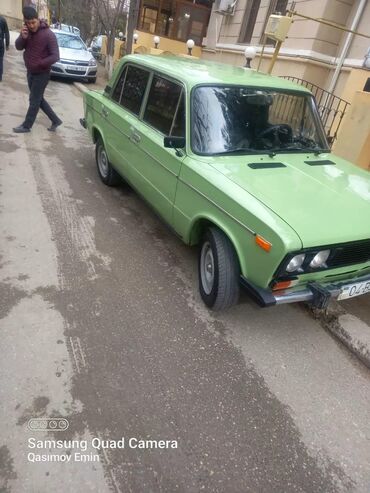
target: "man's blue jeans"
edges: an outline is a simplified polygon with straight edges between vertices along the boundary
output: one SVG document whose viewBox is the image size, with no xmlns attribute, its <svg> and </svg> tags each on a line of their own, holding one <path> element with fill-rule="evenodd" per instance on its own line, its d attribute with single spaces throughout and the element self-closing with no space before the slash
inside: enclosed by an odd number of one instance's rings
<svg viewBox="0 0 370 493">
<path fill-rule="evenodd" d="M 44 98 L 44 92 L 49 80 L 49 73 L 45 73 L 35 74 L 27 73 L 28 86 L 30 91 L 29 102 L 29 107 L 24 121 L 23 126 L 27 128 L 31 128 L 35 120 L 39 110 L 41 108 L 43 112 L 47 115 L 53 124 L 59 124 L 61 121 Z"/>
</svg>

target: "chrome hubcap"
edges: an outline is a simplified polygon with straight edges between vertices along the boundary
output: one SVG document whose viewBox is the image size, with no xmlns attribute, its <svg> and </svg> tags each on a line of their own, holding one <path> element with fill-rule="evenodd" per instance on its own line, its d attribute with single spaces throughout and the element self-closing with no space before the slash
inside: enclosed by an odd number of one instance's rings
<svg viewBox="0 0 370 493">
<path fill-rule="evenodd" d="M 109 171 L 109 167 L 106 153 L 104 148 L 100 146 L 98 154 L 98 162 L 99 170 L 102 176 L 105 178 L 107 177 Z"/>
<path fill-rule="evenodd" d="M 202 286 L 205 293 L 208 295 L 211 293 L 213 287 L 214 281 L 214 274 L 215 270 L 214 265 L 214 258 L 210 243 L 209 242 L 205 242 L 202 247 L 201 253 L 200 270 Z"/>
</svg>

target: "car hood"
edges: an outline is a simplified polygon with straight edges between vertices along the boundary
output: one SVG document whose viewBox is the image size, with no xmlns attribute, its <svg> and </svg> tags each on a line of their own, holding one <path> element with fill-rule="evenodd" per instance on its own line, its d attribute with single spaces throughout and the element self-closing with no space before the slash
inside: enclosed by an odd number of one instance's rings
<svg viewBox="0 0 370 493">
<path fill-rule="evenodd" d="M 298 155 L 280 154 L 270 158 L 266 156 L 219 156 L 207 161 L 209 165 L 215 168 L 230 180 L 255 197 L 291 226 L 299 236 L 304 247 L 317 246 L 370 238 L 370 173 L 332 154 L 322 154 L 318 156 L 302 154 Z"/>
<path fill-rule="evenodd" d="M 92 58 L 92 54 L 88 51 L 86 50 L 82 50 L 67 48 L 61 48 L 60 46 L 59 50 L 60 54 L 60 59 L 72 60 L 77 61 L 87 61 L 87 62 Z"/>
</svg>

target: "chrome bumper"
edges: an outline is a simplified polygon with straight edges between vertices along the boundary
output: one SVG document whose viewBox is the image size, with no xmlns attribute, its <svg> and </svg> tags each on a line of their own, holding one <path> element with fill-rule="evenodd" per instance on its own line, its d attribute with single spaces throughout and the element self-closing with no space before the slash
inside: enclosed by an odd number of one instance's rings
<svg viewBox="0 0 370 493">
<path fill-rule="evenodd" d="M 69 65 L 69 66 L 63 63 L 57 62 L 51 66 L 51 75 L 59 76 L 69 78 L 79 79 L 83 78 L 96 77 L 97 73 L 97 66 L 89 65 L 84 66 L 80 66 L 77 64 L 73 65 L 73 64 Z"/>
<path fill-rule="evenodd" d="M 344 288 L 355 283 L 365 282 L 370 281 L 370 275 L 364 276 L 334 283 L 325 283 L 321 284 L 317 282 L 309 282 L 304 289 L 295 291 L 287 290 L 278 291 L 274 292 L 268 289 L 260 288 L 254 285 L 244 277 L 241 277 L 241 283 L 260 306 L 265 307 L 280 304 L 299 302 L 308 302 L 318 308 L 325 308 L 331 299 L 337 299 Z"/>
</svg>

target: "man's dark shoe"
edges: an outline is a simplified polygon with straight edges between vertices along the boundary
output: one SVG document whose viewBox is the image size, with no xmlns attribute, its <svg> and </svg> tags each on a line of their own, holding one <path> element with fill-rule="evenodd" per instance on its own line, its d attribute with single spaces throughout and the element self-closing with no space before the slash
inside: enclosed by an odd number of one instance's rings
<svg viewBox="0 0 370 493">
<path fill-rule="evenodd" d="M 13 132 L 18 133 L 27 133 L 31 131 L 30 128 L 25 127 L 23 124 L 17 127 L 13 128 Z"/>
<path fill-rule="evenodd" d="M 55 132 L 58 126 L 59 126 L 63 123 L 60 119 L 60 121 L 56 123 L 53 123 L 49 128 L 48 126 L 48 131 L 53 132 Z"/>
</svg>

